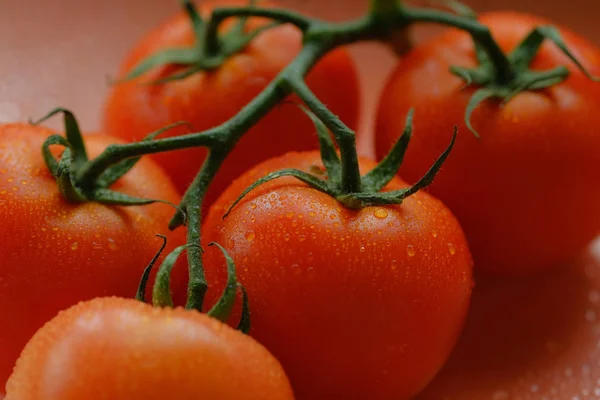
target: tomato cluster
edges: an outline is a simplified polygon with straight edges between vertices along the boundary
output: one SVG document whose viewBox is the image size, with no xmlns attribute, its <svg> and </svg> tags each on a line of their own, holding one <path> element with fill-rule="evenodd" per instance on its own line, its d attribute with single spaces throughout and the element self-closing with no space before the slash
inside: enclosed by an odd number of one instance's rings
<svg viewBox="0 0 600 400">
<path fill-rule="evenodd" d="M 77 146 L 50 146 L 52 157 L 63 157 L 53 172 L 42 149 L 55 132 L 38 125 L 17 122 L 0 126 L 0 244 L 0 319 L 5 322 L 0 339 L 0 382 L 6 381 L 6 400 L 101 399 L 409 399 L 419 395 L 446 364 L 459 339 L 469 311 L 476 272 L 507 276 L 538 273 L 569 261 L 600 233 L 600 187 L 597 176 L 600 161 L 600 85 L 590 82 L 590 75 L 600 74 L 600 50 L 562 26 L 559 30 L 570 54 L 545 42 L 532 60 L 531 70 L 550 70 L 580 60 L 584 71 L 573 69 L 567 78 L 540 88 L 526 87 L 504 103 L 494 97 L 481 102 L 466 122 L 464 116 L 479 82 L 465 88 L 464 76 L 451 73 L 452 67 L 475 68 L 483 61 L 468 33 L 452 28 L 403 55 L 379 99 L 374 140 L 380 162 L 358 156 L 358 163 L 365 203 L 356 207 L 337 192 L 340 149 L 326 148 L 327 139 L 315 134 L 315 126 L 290 95 L 249 130 L 230 152 L 206 194 L 201 243 L 204 269 L 209 288 L 203 310 L 183 310 L 189 277 L 182 257 L 175 265 L 170 283 L 176 308 L 152 306 L 132 299 L 143 271 L 158 250 L 157 233 L 167 236 L 167 253 L 185 243 L 185 228 L 169 229 L 174 204 L 179 204 L 209 152 L 202 147 L 158 153 L 142 159 L 105 189 L 139 199 L 161 199 L 164 203 L 128 205 L 69 195 L 68 190 L 86 194 L 85 188 L 63 182 L 78 182 L 77 155 L 63 165 Z M 143 140 L 149 133 L 179 121 L 188 122 L 160 134 L 170 138 L 223 125 L 270 85 L 303 48 L 303 36 L 294 26 L 271 26 L 215 65 L 186 74 L 185 57 L 171 52 L 164 57 L 177 60 L 116 84 L 106 102 L 103 134 L 82 135 L 90 159 L 115 145 Z M 348 52 L 342 47 L 321 58 L 307 77 L 307 85 L 350 130 L 357 128 L 360 101 L 357 71 Z M 194 27 L 195 9 L 171 18 L 141 39 L 121 67 L 123 77 L 158 51 L 194 47 L 199 39 Z M 477 18 L 490 29 L 503 52 L 511 52 L 535 28 L 550 23 L 538 17 L 514 13 L 490 13 Z M 232 283 L 221 253 L 207 249 L 211 243 L 221 244 L 243 288 L 239 303 L 250 308 L 251 323 L 248 336 L 230 326 L 248 311 L 238 306 L 220 321 L 203 313 L 222 300 Z M 388 177 L 375 194 L 368 192 L 401 141 L 411 141 L 398 176 Z M 447 147 L 453 126 L 459 127 L 452 151 L 427 190 L 413 190 Z M 226 35 L 238 28 L 230 22 L 219 32 L 235 45 L 240 37 Z M 251 17 L 244 29 L 265 29 L 265 21 Z M 253 187 L 255 182 L 283 170 L 293 172 Z M 414 107 L 414 130 L 404 126 Z M 394 193 L 406 193 L 399 201 L 388 201 Z"/>
</svg>

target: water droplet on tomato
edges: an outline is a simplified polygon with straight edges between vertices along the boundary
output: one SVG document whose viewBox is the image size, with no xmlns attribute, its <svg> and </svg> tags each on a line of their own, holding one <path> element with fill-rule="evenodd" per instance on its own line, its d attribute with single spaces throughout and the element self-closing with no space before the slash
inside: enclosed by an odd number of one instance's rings
<svg viewBox="0 0 600 400">
<path fill-rule="evenodd" d="M 451 255 L 455 255 L 456 253 L 456 248 L 453 243 L 448 243 L 448 248 L 449 252 Z"/>
<path fill-rule="evenodd" d="M 284 241 L 286 241 L 286 242 L 290 240 L 290 235 L 291 234 L 288 233 L 284 234 Z"/>
<path fill-rule="evenodd" d="M 314 217 L 318 214 L 317 213 L 313 211 L 310 211 L 309 214 L 309 216 Z"/>
<path fill-rule="evenodd" d="M 435 231 L 432 231 L 432 236 L 435 238 L 437 238 L 438 234 L 437 231 L 433 230 Z"/>
<path fill-rule="evenodd" d="M 589 301 L 594 304 L 596 304 L 600 303 L 600 291 L 594 290 L 593 290 L 589 292 L 588 297 Z"/>
<path fill-rule="evenodd" d="M 28 183 L 28 181 L 26 180 L 22 180 L 19 182 L 23 185 L 27 185 Z"/>
<path fill-rule="evenodd" d="M 365 252 L 366 250 L 364 246 L 361 246 L 359 250 L 361 253 Z"/>
<path fill-rule="evenodd" d="M 78 246 L 78 244 L 79 243 L 76 242 L 72 243 L 70 247 L 73 251 L 77 250 Z"/>
<path fill-rule="evenodd" d="M 108 247 L 111 251 L 115 251 L 118 250 L 118 247 L 114 239 L 110 238 L 108 240 Z"/>
<path fill-rule="evenodd" d="M 254 203 L 251 203 L 250 206 L 251 209 L 256 209 L 257 207 L 258 206 Z"/>
<path fill-rule="evenodd" d="M 374 216 L 379 219 L 383 219 L 387 218 L 388 214 L 388 212 L 384 209 L 380 208 L 376 210 L 375 209 Z"/>
<path fill-rule="evenodd" d="M 251 231 L 246 232 L 245 237 L 247 241 L 253 241 L 256 235 L 254 231 L 250 230 Z"/>
<path fill-rule="evenodd" d="M 407 245 L 406 250 L 407 255 L 410 257 L 412 257 L 416 255 L 416 251 L 413 245 Z"/>
<path fill-rule="evenodd" d="M 304 235 L 299 235 L 298 237 L 298 241 L 300 242 L 304 242 L 306 240 L 306 236 Z"/>
</svg>

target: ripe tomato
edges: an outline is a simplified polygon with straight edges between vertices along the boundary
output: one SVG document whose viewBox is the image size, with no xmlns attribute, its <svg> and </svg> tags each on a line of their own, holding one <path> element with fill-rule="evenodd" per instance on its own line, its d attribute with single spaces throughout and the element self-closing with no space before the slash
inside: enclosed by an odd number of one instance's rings
<svg viewBox="0 0 600 400">
<path fill-rule="evenodd" d="M 56 181 L 44 164 L 41 151 L 42 142 L 54 132 L 47 129 L 26 124 L 9 124 L 0 127 L 0 218 L 2 225 L 0 232 L 0 319 L 5 323 L 0 339 L 0 383 L 7 379 L 22 348 L 39 327 L 59 311 L 81 300 L 107 295 L 134 296 L 143 270 L 161 245 L 155 234 L 166 234 L 169 238 L 169 249 L 184 242 L 184 230 L 168 233 L 167 224 L 174 211 L 171 207 L 161 204 L 127 207 L 107 206 L 96 203 L 74 204 L 67 203 L 60 194 Z M 174 202 L 178 201 L 176 190 L 163 171 L 150 160 L 142 160 L 111 188 L 137 197 L 158 198 Z M 108 145 L 119 141 L 108 136 L 92 135 L 85 138 L 89 155 L 96 156 Z M 185 283 L 185 273 L 175 278 Z M 186 272 L 184 267 L 176 270 Z"/>
<path fill-rule="evenodd" d="M 451 357 L 432 383 L 417 398 L 421 400 L 459 399 L 464 400 L 503 400 L 518 399 L 541 400 L 579 400 L 600 398 L 600 348 L 598 342 L 600 331 L 600 242 L 596 242 L 595 255 L 585 253 L 566 268 L 555 269 L 535 276 L 503 278 L 489 277 L 478 279 L 464 331 Z"/>
<path fill-rule="evenodd" d="M 380 101 L 376 132 L 377 156 L 382 158 L 402 131 L 403 121 L 398 116 L 415 107 L 414 137 L 399 174 L 409 181 L 414 182 L 446 145 L 448 131 L 457 123 L 460 133 L 453 151 L 429 191 L 444 202 L 457 216 L 466 233 L 477 268 L 497 273 L 525 273 L 563 263 L 587 245 L 600 231 L 600 187 L 597 173 L 600 162 L 600 135 L 597 128 L 600 124 L 600 84 L 593 83 L 574 67 L 567 81 L 544 90 L 522 92 L 503 106 L 497 100 L 488 100 L 475 109 L 471 121 L 481 137 L 478 141 L 465 126 L 464 116 L 468 101 L 477 87 L 461 91 L 465 83 L 449 71 L 451 65 L 471 67 L 476 65 L 472 40 L 467 33 L 450 30 L 416 48 L 399 62 L 386 87 Z M 512 50 L 535 26 L 549 23 L 542 18 L 509 12 L 495 12 L 482 15 L 481 22 L 488 25 L 504 51 Z M 564 28 L 559 28 L 570 49 L 594 75 L 600 74 L 600 51 L 590 43 Z M 532 69 L 543 69 L 572 64 L 553 44 L 545 43 L 533 61 Z"/>
<path fill-rule="evenodd" d="M 278 361 L 262 346 L 248 336 L 204 314 L 183 309 L 157 308 L 134 300 L 118 298 L 99 298 L 88 302 L 81 303 L 61 313 L 38 331 L 25 348 L 7 385 L 7 400 L 53 400 L 110 399 L 114 400 L 189 399 L 242 399 L 287 400 L 293 397 L 287 378 Z"/>
<path fill-rule="evenodd" d="M 239 280 L 247 288 L 253 319 L 250 334 L 267 347 L 283 364 L 298 399 L 337 398 L 406 399 L 420 391 L 443 365 L 459 334 L 468 308 L 472 285 L 470 254 L 460 226 L 451 213 L 442 203 L 426 193 L 418 193 L 408 198 L 400 206 L 368 207 L 361 210 L 345 209 L 333 198 L 292 178 L 281 178 L 260 186 L 245 197 L 224 221 L 223 215 L 235 198 L 254 181 L 270 172 L 284 168 L 297 168 L 310 173 L 315 166 L 323 167 L 318 151 L 288 154 L 267 161 L 250 170 L 233 183 L 210 209 L 205 226 L 206 240 L 222 243 L 236 262 Z M 213 252 L 206 252 L 206 276 L 219 289 L 210 291 L 217 296 L 225 281 L 223 261 Z M 395 177 L 385 190 L 401 189 L 407 185 Z M 360 158 L 362 173 L 375 167 L 372 161 Z"/>
<path fill-rule="evenodd" d="M 185 79 L 158 85 L 139 84 L 160 79 L 173 73 L 174 66 L 156 68 L 138 79 L 117 85 L 107 100 L 104 116 L 105 131 L 130 141 L 142 139 L 147 134 L 171 123 L 183 120 L 190 122 L 196 132 L 212 128 L 233 117 L 263 89 L 299 53 L 301 46 L 301 34 L 296 28 L 286 25 L 269 30 L 260 35 L 242 52 L 233 56 L 217 70 L 197 73 Z M 294 150 L 318 149 L 318 142 L 311 123 L 295 105 L 282 105 L 269 113 L 242 138 L 225 163 L 210 187 L 204 204 L 208 206 L 236 177 L 260 161 Z M 337 50 L 322 59 L 308 76 L 307 82 L 321 100 L 351 128 L 356 128 L 359 109 L 357 72 L 349 54 L 344 50 Z M 189 46 L 195 42 L 188 16 L 182 13 L 167 21 L 141 39 L 121 66 L 121 75 L 127 73 L 142 60 L 165 48 Z M 204 148 L 196 148 L 152 155 L 172 178 L 180 192 L 186 191 L 207 153 Z M 171 129 L 166 135 L 185 134 L 189 128 Z M 251 19 L 247 22 L 253 29 L 263 23 L 260 19 Z M 245 1 L 232 1 L 218 4 L 245 4 Z M 209 7 L 203 7 L 204 15 L 209 15 Z"/>
</svg>

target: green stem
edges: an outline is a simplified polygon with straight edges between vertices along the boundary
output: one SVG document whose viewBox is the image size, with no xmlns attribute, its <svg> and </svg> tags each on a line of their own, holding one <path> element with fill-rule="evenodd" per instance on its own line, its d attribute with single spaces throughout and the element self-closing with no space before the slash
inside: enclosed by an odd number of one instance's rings
<svg viewBox="0 0 600 400">
<path fill-rule="evenodd" d="M 225 157 L 221 152 L 215 151 L 211 151 L 202 166 L 202 167 L 186 193 L 187 197 L 186 211 L 187 217 L 187 243 L 190 247 L 188 249 L 188 265 L 189 271 L 188 294 L 186 308 L 201 311 L 208 286 L 205 276 L 202 259 L 201 255 L 202 251 L 201 247 L 196 247 L 201 244 L 202 202 L 210 183 L 218 171 Z"/>
<path fill-rule="evenodd" d="M 382 15 L 394 13 L 398 9 L 399 9 L 402 3 L 398 0 L 370 0 L 370 5 L 369 9 L 372 14 Z"/>
<path fill-rule="evenodd" d="M 474 19 L 435 10 L 415 8 L 406 8 L 402 11 L 413 23 L 422 22 L 432 22 L 453 27 L 469 32 L 475 41 L 480 44 L 487 54 L 496 71 L 497 84 L 505 84 L 509 82 L 514 78 L 515 74 L 513 67 L 507 56 L 502 50 L 492 36 L 489 28 Z"/>
<path fill-rule="evenodd" d="M 137 142 L 119 145 L 110 145 L 97 157 L 83 166 L 78 172 L 77 181 L 81 183 L 82 188 L 87 189 L 94 185 L 99 176 L 111 166 L 126 159 L 167 151 L 196 147 L 203 146 L 208 147 L 212 147 L 221 143 L 221 130 L 215 128 L 208 131 L 154 140 Z"/>
<path fill-rule="evenodd" d="M 361 188 L 361 181 L 356 148 L 356 140 L 354 131 L 348 127 L 334 114 L 324 105 L 306 84 L 301 76 L 292 76 L 285 82 L 290 88 L 307 106 L 333 133 L 340 149 L 340 154 L 342 170 L 342 175 L 341 179 L 342 189 L 345 193 L 350 193 L 359 192 Z"/>
</svg>

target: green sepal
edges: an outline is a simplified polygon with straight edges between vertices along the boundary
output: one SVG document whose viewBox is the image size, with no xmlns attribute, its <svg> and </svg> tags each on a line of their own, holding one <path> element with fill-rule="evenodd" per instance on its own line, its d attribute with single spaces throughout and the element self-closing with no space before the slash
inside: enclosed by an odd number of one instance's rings
<svg viewBox="0 0 600 400">
<path fill-rule="evenodd" d="M 365 191 L 378 192 L 384 188 L 396 175 L 402 163 L 412 136 L 414 109 L 410 109 L 406 117 L 405 127 L 403 132 L 385 158 L 374 168 L 363 177 L 362 181 Z"/>
<path fill-rule="evenodd" d="M 89 160 L 88 158 L 85 146 L 79 125 L 73 113 L 65 108 L 59 107 L 54 109 L 44 116 L 36 121 L 30 120 L 30 124 L 37 125 L 42 123 L 59 113 L 63 113 L 66 139 L 68 142 L 72 152 L 72 166 L 74 169 L 78 169 Z"/>
<path fill-rule="evenodd" d="M 71 203 L 82 203 L 87 200 L 85 196 L 73 183 L 73 170 L 72 172 L 73 159 L 72 152 L 70 147 L 66 147 L 58 164 L 55 172 L 55 176 L 59 190 L 64 199 Z"/>
<path fill-rule="evenodd" d="M 128 73 L 122 79 L 117 79 L 114 83 L 119 83 L 135 79 L 143 75 L 152 69 L 169 65 L 193 65 L 197 63 L 200 57 L 198 50 L 193 47 L 186 47 L 184 48 L 171 48 L 160 51 L 146 58 L 139 63 Z M 151 84 L 155 84 L 156 82 L 152 80 Z"/>
<path fill-rule="evenodd" d="M 246 195 L 257 187 L 267 182 L 281 177 L 288 176 L 294 177 L 299 180 L 307 184 L 311 187 L 334 197 L 336 197 L 336 193 L 330 186 L 328 182 L 319 179 L 303 171 L 296 169 L 284 169 L 267 174 L 255 182 L 243 191 L 237 199 L 233 203 L 224 215 L 223 220 L 230 214 L 233 209 Z"/>
<path fill-rule="evenodd" d="M 470 99 L 465 112 L 465 122 L 467 127 L 474 135 L 477 139 L 481 138 L 477 131 L 473 128 L 471 118 L 472 114 L 477 107 L 486 100 L 490 98 L 496 97 L 499 95 L 493 89 L 481 88 L 474 93 Z"/>
<path fill-rule="evenodd" d="M 211 242 L 208 246 L 217 246 L 223 254 L 226 262 L 227 270 L 227 283 L 221 296 L 214 306 L 208 311 L 208 315 L 225 323 L 228 321 L 231 315 L 235 301 L 238 284 L 236 274 L 236 270 L 234 261 L 225 249 L 219 244 L 215 242 Z"/>
<path fill-rule="evenodd" d="M 190 245 L 186 244 L 178 247 L 169 254 L 162 263 L 157 273 L 155 283 L 153 289 L 153 297 L 152 302 L 155 307 L 173 307 L 173 303 L 170 285 L 170 279 L 172 270 L 178 258 Z"/>
<path fill-rule="evenodd" d="M 163 240 L 160 248 L 149 263 L 144 270 L 143 274 L 138 287 L 136 294 L 136 300 L 140 301 L 145 303 L 146 291 L 147 283 L 149 279 L 153 267 L 165 248 L 167 244 L 167 238 L 163 235 L 157 234 L 155 235 Z"/>
<path fill-rule="evenodd" d="M 335 178 L 339 178 L 341 173 L 341 163 L 329 131 L 323 122 L 311 111 L 306 106 L 299 104 L 299 108 L 310 118 L 313 123 L 316 130 L 320 146 L 320 153 L 322 161 L 327 171 L 327 175 L 330 179 Z"/>
<path fill-rule="evenodd" d="M 61 145 L 67 148 L 70 146 L 66 138 L 57 134 L 55 134 L 48 137 L 44 142 L 42 146 L 42 154 L 45 164 L 53 176 L 56 177 L 59 163 L 54 156 L 50 150 L 50 146 L 55 145 Z"/>
<path fill-rule="evenodd" d="M 238 286 L 241 292 L 242 296 L 242 311 L 240 320 L 237 326 L 237 330 L 238 330 L 245 334 L 249 334 L 251 327 L 251 316 L 248 297 L 246 290 L 243 285 L 238 283 Z"/>
<path fill-rule="evenodd" d="M 426 173 L 418 182 L 408 188 L 404 189 L 386 192 L 367 192 L 346 194 L 336 197 L 338 201 L 350 208 L 360 209 L 367 206 L 401 204 L 403 200 L 430 185 L 438 174 L 442 166 L 451 152 L 455 143 L 457 135 L 457 128 L 455 127 L 450 144 L 448 146 Z"/>
<path fill-rule="evenodd" d="M 195 34 L 197 47 L 203 41 L 204 33 L 205 22 L 201 15 L 198 11 L 193 1 L 187 0 L 181 0 L 182 6 L 184 11 L 188 16 L 190 20 L 194 34 Z"/>
</svg>

